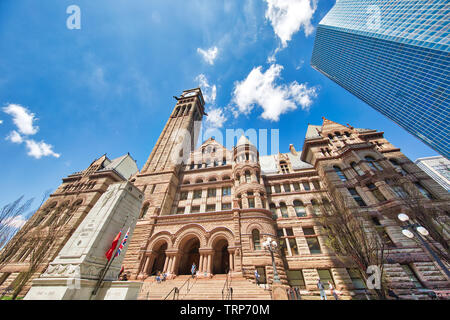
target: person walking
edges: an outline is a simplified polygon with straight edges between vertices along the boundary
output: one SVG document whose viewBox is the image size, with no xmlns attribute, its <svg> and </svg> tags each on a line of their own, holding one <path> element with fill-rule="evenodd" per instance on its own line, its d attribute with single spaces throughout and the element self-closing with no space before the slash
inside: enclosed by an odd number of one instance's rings
<svg viewBox="0 0 450 320">
<path fill-rule="evenodd" d="M 324 286 L 320 279 L 319 279 L 317 283 L 317 286 L 320 292 L 321 301 L 322 300 L 327 300 L 326 294 L 325 291 Z"/>
<path fill-rule="evenodd" d="M 191 268 L 192 279 L 193 278 L 194 278 L 196 270 L 196 265 L 194 261 Z"/>
<path fill-rule="evenodd" d="M 329 289 L 335 299 L 335 300 L 339 300 L 337 293 L 332 283 L 330 282 L 332 281 L 328 281 Z"/>
<path fill-rule="evenodd" d="M 260 276 L 256 268 L 254 272 L 255 277 L 255 281 L 258 286 L 259 286 L 260 282 Z"/>
</svg>

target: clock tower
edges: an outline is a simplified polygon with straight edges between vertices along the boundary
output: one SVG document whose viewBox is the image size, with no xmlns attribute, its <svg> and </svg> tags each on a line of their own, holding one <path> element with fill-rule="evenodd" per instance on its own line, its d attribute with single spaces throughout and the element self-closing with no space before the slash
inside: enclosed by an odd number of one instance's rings
<svg viewBox="0 0 450 320">
<path fill-rule="evenodd" d="M 204 109 L 205 102 L 200 87 L 183 91 L 179 97 L 175 96 L 176 103 L 163 130 L 158 139 L 151 153 L 141 171 L 132 181 L 144 194 L 143 204 L 133 237 L 130 242 L 130 253 L 126 255 L 125 263 L 129 263 L 135 267 L 139 266 L 140 257 L 138 253 L 141 245 L 146 243 L 158 221 L 157 216 L 169 215 L 179 182 L 179 172 L 182 162 L 194 149 L 198 136 L 202 119 L 205 114 Z"/>
<path fill-rule="evenodd" d="M 200 88 L 184 90 L 179 98 L 174 96 L 177 102 L 155 146 L 141 172 L 141 174 L 146 174 L 156 172 L 175 170 L 180 158 L 184 158 L 182 147 L 188 146 L 188 150 L 183 150 L 188 152 L 193 151 L 195 146 L 197 136 L 199 132 L 201 120 L 204 114 L 204 100 Z M 190 141 L 185 141 L 184 138 L 190 138 Z"/>
</svg>

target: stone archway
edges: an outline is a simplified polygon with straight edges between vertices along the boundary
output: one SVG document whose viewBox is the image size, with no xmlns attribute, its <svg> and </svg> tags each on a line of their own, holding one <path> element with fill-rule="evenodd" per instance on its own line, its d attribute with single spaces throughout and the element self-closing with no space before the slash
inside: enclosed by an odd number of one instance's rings
<svg viewBox="0 0 450 320">
<path fill-rule="evenodd" d="M 217 241 L 216 241 L 213 247 L 214 252 L 213 255 L 213 264 L 212 268 L 213 274 L 224 274 L 228 273 L 229 269 L 229 261 L 230 261 L 228 249 L 228 241 L 225 239 L 221 239 Z"/>
<path fill-rule="evenodd" d="M 191 267 L 194 262 L 198 270 L 199 265 L 199 261 L 200 255 L 199 256 L 200 241 L 197 237 L 193 237 L 187 241 L 181 249 L 181 257 L 178 269 L 178 275 L 184 275 L 191 274 Z"/>
<path fill-rule="evenodd" d="M 166 242 L 164 242 L 155 250 L 154 250 L 156 256 L 151 270 L 150 275 L 155 275 L 158 271 L 163 272 L 164 265 L 166 260 L 166 251 L 168 246 Z"/>
</svg>

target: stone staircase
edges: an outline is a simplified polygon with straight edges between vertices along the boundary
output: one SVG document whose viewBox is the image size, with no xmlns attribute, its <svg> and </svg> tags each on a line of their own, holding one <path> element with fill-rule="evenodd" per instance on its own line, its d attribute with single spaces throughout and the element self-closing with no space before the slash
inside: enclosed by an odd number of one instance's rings
<svg viewBox="0 0 450 320">
<path fill-rule="evenodd" d="M 167 280 L 158 284 L 153 276 L 145 281 L 141 289 L 138 300 L 163 300 L 171 290 L 175 287 L 181 288 L 178 299 L 183 300 L 222 300 L 222 292 L 226 279 L 226 275 L 216 275 L 211 278 L 195 278 L 185 282 L 192 276 L 186 275 L 176 276 L 176 279 Z M 252 282 L 241 276 L 231 277 L 231 286 L 233 289 L 233 300 L 270 300 L 271 296 L 269 291 L 257 286 Z M 167 299 L 173 299 L 173 292 Z"/>
</svg>

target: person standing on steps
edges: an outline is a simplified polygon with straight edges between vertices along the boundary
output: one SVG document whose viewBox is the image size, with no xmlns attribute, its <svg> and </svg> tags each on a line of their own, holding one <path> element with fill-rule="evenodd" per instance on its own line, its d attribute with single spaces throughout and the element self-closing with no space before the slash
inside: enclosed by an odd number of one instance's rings
<svg viewBox="0 0 450 320">
<path fill-rule="evenodd" d="M 336 290 L 335 290 L 333 285 L 330 280 L 329 282 L 328 280 L 329 289 L 335 299 L 335 300 L 339 300 Z"/>
<path fill-rule="evenodd" d="M 320 292 L 321 301 L 322 300 L 327 300 L 327 298 L 325 292 L 324 286 L 320 279 L 319 279 L 317 283 L 317 286 Z"/>
<path fill-rule="evenodd" d="M 255 281 L 258 286 L 259 286 L 260 282 L 260 276 L 256 268 L 254 272 L 255 277 Z"/>
<path fill-rule="evenodd" d="M 191 268 L 192 279 L 193 278 L 194 278 L 196 270 L 196 265 L 194 261 Z"/>
</svg>

